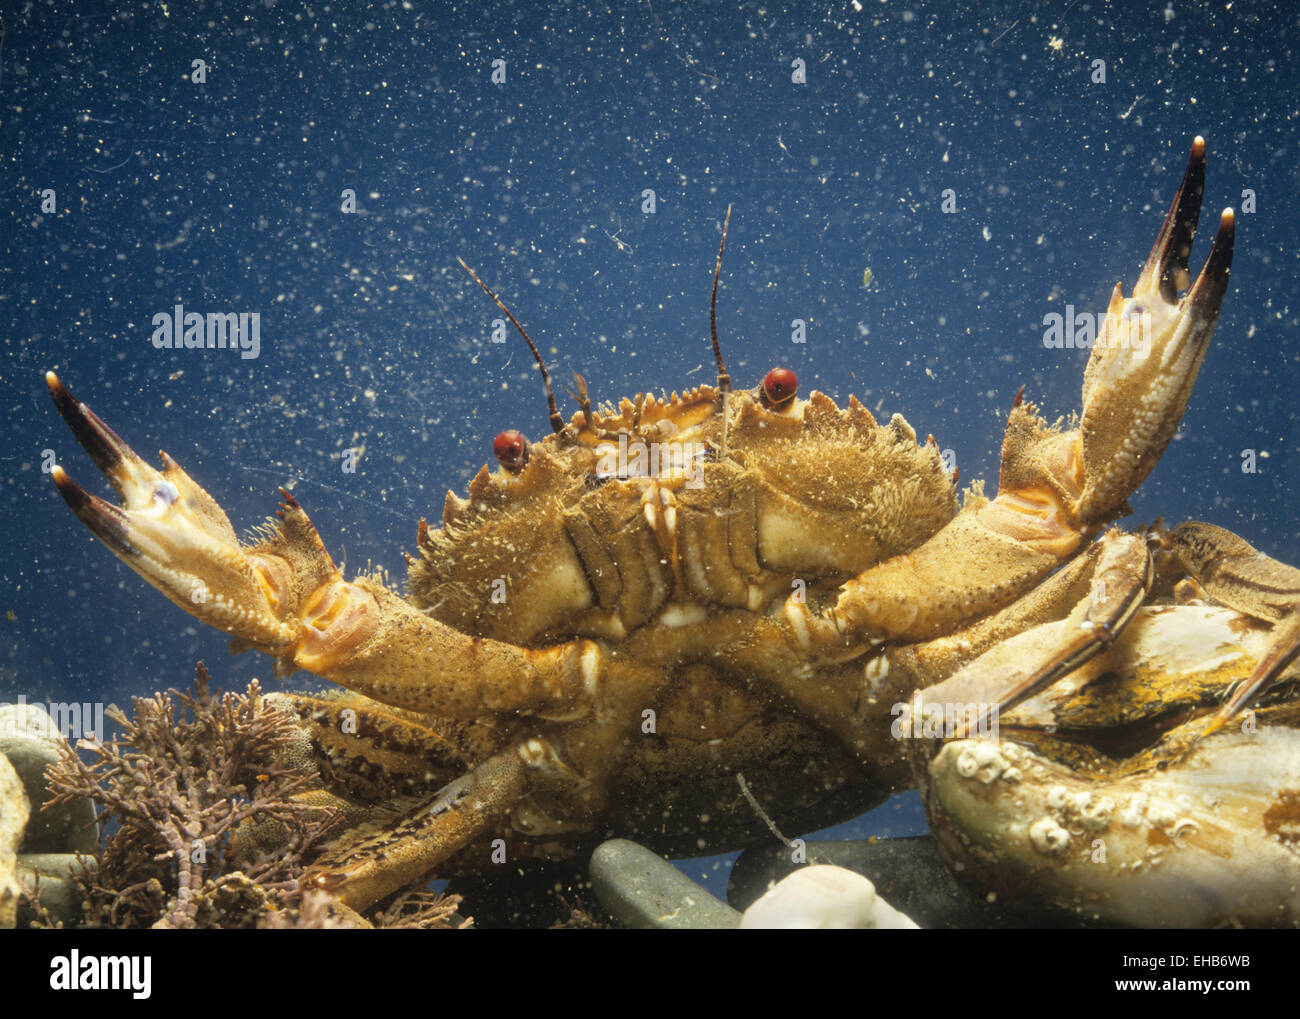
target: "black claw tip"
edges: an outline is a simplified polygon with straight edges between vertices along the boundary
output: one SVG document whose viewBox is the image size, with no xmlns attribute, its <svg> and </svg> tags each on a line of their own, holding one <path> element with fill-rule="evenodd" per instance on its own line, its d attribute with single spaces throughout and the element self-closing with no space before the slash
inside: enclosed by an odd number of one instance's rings
<svg viewBox="0 0 1300 1019">
<path fill-rule="evenodd" d="M 1218 230 L 1206 263 L 1187 298 L 1188 304 L 1196 315 L 1203 320 L 1212 322 L 1217 320 L 1228 286 L 1235 242 L 1235 214 L 1230 207 L 1223 212 Z"/>
<path fill-rule="evenodd" d="M 79 443 L 118 492 L 122 494 L 114 471 L 124 459 L 139 459 L 127 443 L 118 435 L 84 403 L 78 400 L 53 372 L 47 372 L 46 382 L 58 411 L 73 433 Z"/>
<path fill-rule="evenodd" d="M 1176 303 L 1178 291 L 1186 288 L 1190 280 L 1188 269 L 1192 244 L 1197 228 L 1204 190 L 1206 166 L 1206 148 L 1204 138 L 1198 135 L 1193 142 L 1184 176 L 1143 270 L 1143 277 L 1149 272 L 1156 273 L 1160 294 L 1169 303 Z"/>
<path fill-rule="evenodd" d="M 63 469 L 56 465 L 51 472 L 51 476 L 61 496 L 72 511 L 92 533 L 98 539 L 120 556 L 138 556 L 140 551 L 129 542 L 126 517 L 121 509 L 88 492 L 69 477 Z"/>
</svg>

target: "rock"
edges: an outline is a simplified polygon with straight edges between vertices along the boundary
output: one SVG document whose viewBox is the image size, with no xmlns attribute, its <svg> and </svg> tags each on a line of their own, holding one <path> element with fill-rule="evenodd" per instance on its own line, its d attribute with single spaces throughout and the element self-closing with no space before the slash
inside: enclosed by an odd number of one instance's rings
<svg viewBox="0 0 1300 1019">
<path fill-rule="evenodd" d="M 590 864 L 590 876 L 593 889 L 601 906 L 624 926 L 638 929 L 737 928 L 741 915 L 696 884 L 665 859 L 648 849 L 628 840 L 615 839 L 603 843 L 593 853 Z"/>
<path fill-rule="evenodd" d="M 96 861 L 70 853 L 60 854 L 23 854 L 18 857 L 18 877 L 30 902 L 34 892 L 39 891 L 39 904 L 56 921 L 62 921 L 65 927 L 79 926 L 83 921 L 82 902 L 73 875 L 79 873 L 83 863 L 93 869 Z M 19 921 L 22 926 L 29 926 L 36 917 L 36 910 L 25 902 L 19 911 Z"/>
<path fill-rule="evenodd" d="M 21 893 L 17 872 L 17 851 L 23 837 L 30 810 L 27 795 L 17 773 L 4 756 L 0 754 L 0 929 L 13 929 L 16 923 L 18 901 Z"/>
<path fill-rule="evenodd" d="M 917 929 L 917 925 L 877 896 L 871 881 L 852 871 L 832 865 L 813 865 L 800 868 L 765 893 L 744 913 L 740 925 L 742 929 Z"/>
<path fill-rule="evenodd" d="M 39 808 L 48 798 L 44 775 L 46 767 L 58 760 L 58 748 L 63 741 L 55 722 L 40 705 L 23 703 L 0 705 L 0 756 L 5 756 L 19 776 L 33 810 L 20 852 L 25 853 L 44 853 L 93 852 L 98 844 L 95 808 L 88 798 L 77 798 L 48 811 Z"/>
<path fill-rule="evenodd" d="M 932 836 L 869 840 L 808 842 L 805 848 L 807 864 L 831 864 L 849 869 L 869 879 L 879 894 L 923 928 L 1025 928 L 1099 926 L 1052 910 L 1014 907 L 994 897 L 978 893 L 959 883 L 941 862 Z M 775 884 L 805 865 L 792 863 L 790 851 L 782 846 L 744 851 L 733 867 L 727 895 L 731 905 L 746 909 Z"/>
</svg>

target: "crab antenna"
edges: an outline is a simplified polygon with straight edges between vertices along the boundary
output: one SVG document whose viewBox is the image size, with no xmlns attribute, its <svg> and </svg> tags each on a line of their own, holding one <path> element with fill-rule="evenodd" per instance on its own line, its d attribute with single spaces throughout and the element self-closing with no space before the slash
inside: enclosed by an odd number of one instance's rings
<svg viewBox="0 0 1300 1019">
<path fill-rule="evenodd" d="M 731 211 L 731 205 L 729 205 L 725 217 L 715 270 L 710 310 L 710 322 L 713 351 L 717 368 L 718 378 L 717 383 L 719 392 L 724 394 L 731 391 L 731 379 L 725 367 L 718 338 L 716 308 L 718 286 L 723 255 Z"/>
<path fill-rule="evenodd" d="M 470 276 L 491 298 L 506 316 L 526 341 L 539 367 L 547 398 L 551 426 L 554 432 L 558 434 L 564 430 L 564 422 L 558 410 L 548 372 L 539 351 L 523 327 L 503 302 L 477 275 L 459 255 L 457 260 Z"/>
</svg>

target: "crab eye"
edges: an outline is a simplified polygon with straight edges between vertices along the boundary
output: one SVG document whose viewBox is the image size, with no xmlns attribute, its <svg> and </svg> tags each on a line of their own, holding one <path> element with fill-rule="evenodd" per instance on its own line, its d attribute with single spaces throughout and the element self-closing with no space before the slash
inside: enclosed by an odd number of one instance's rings
<svg viewBox="0 0 1300 1019">
<path fill-rule="evenodd" d="M 527 463 L 529 447 L 526 438 L 517 430 L 508 430 L 499 434 L 494 441 L 493 447 L 494 455 L 504 469 L 512 473 L 519 473 Z"/>
<path fill-rule="evenodd" d="M 513 472 L 517 472 L 525 466 L 528 460 L 529 450 L 529 444 L 525 437 L 518 431 L 514 429 L 501 432 L 494 441 L 493 447 L 494 455 L 503 467 Z"/>
<path fill-rule="evenodd" d="M 763 392 L 769 404 L 775 408 L 779 408 L 793 399 L 797 392 L 797 380 L 795 374 L 787 368 L 774 368 L 765 377 L 763 383 Z"/>
</svg>

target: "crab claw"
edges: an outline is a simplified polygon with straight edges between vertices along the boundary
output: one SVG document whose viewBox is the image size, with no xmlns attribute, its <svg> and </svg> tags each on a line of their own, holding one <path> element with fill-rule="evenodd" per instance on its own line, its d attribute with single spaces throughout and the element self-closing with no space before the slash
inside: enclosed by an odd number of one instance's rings
<svg viewBox="0 0 1300 1019">
<path fill-rule="evenodd" d="M 1178 427 L 1221 310 L 1228 283 L 1233 251 L 1234 213 L 1230 208 L 1223 212 L 1217 235 L 1203 270 L 1180 301 L 1176 294 L 1189 284 L 1189 255 L 1199 216 L 1205 175 L 1205 141 L 1195 138 L 1185 174 L 1153 248 L 1129 299 L 1117 283 L 1086 370 L 1083 387 L 1082 452 L 1084 487 L 1075 513 L 1084 524 L 1103 522 L 1121 513 L 1124 502 L 1149 474 Z"/>
<path fill-rule="evenodd" d="M 387 704 L 445 717 L 475 719 L 490 711 L 526 710 L 551 716 L 593 708 L 604 672 L 599 647 L 586 639 L 535 649 L 464 635 L 425 614 L 370 577 L 345 582 L 304 511 L 284 489 L 279 521 L 263 529 L 257 545 L 242 546 L 220 506 L 164 453 L 161 473 L 150 466 L 50 372 L 46 381 L 60 413 L 122 499 L 115 507 L 81 488 L 56 466 L 53 480 L 73 511 L 123 562 L 195 618 L 235 637 L 236 649 L 256 649 L 277 657 L 276 670 L 284 675 L 299 667 Z"/>
<path fill-rule="evenodd" d="M 45 379 L 58 411 L 120 498 L 121 506 L 115 506 L 84 490 L 57 464 L 50 473 L 63 499 L 87 528 L 123 562 L 185 611 L 250 645 L 272 653 L 283 651 L 296 638 L 296 629 L 277 616 L 276 579 L 284 580 L 289 565 L 276 557 L 246 554 L 222 508 L 165 453 L 160 453 L 164 470 L 155 470 L 91 410 L 68 390 L 53 371 Z"/>
</svg>

